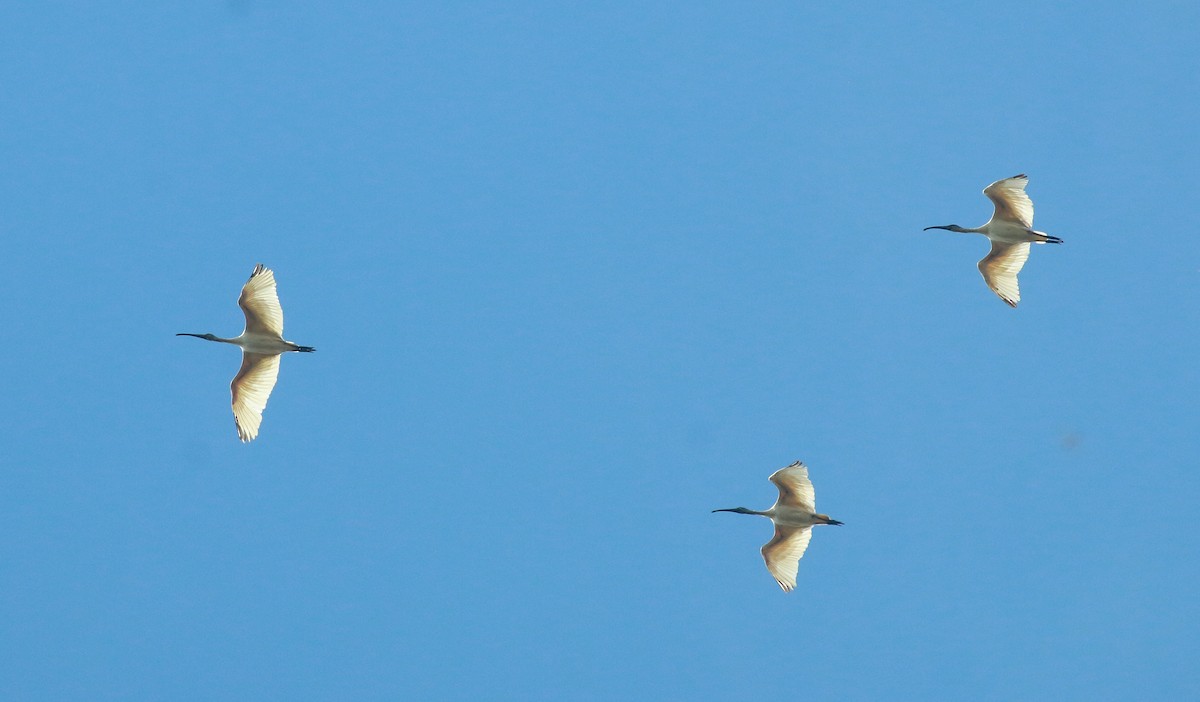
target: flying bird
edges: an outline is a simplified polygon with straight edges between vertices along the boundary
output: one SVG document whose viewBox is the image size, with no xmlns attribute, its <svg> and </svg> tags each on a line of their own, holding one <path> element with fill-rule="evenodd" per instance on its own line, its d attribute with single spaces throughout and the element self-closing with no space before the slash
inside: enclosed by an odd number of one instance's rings
<svg viewBox="0 0 1200 702">
<path fill-rule="evenodd" d="M 1033 229 L 1034 206 L 1025 191 L 1028 179 L 1025 173 L 991 183 L 983 192 L 995 205 L 993 216 L 986 224 L 977 228 L 964 228 L 955 224 L 928 227 L 924 230 L 939 229 L 962 233 L 982 233 L 991 241 L 991 251 L 977 265 L 987 285 L 1008 305 L 1015 308 L 1020 300 L 1017 276 L 1029 256 L 1030 243 L 1062 243 L 1062 239 Z"/>
<path fill-rule="evenodd" d="M 713 510 L 713 512 L 731 512 L 769 517 L 775 525 L 774 537 L 762 547 L 761 552 L 768 570 L 785 592 L 789 592 L 795 588 L 798 563 L 810 542 L 812 526 L 820 524 L 839 525 L 844 523 L 815 512 L 815 493 L 805 465 L 800 460 L 775 472 L 769 477 L 779 490 L 779 498 L 770 509 L 763 511 L 750 510 L 744 507 Z"/>
<path fill-rule="evenodd" d="M 302 346 L 283 339 L 283 315 L 277 293 L 273 272 L 259 263 L 255 268 L 241 292 L 238 302 L 244 313 L 246 321 L 244 331 L 236 338 L 224 338 L 209 334 L 180 333 L 176 336 L 189 336 L 240 346 L 243 352 L 242 364 L 231 383 L 232 409 L 239 438 L 243 442 L 249 442 L 257 436 L 267 401 L 277 381 L 280 354 L 287 352 L 314 352 L 314 347 Z"/>
</svg>

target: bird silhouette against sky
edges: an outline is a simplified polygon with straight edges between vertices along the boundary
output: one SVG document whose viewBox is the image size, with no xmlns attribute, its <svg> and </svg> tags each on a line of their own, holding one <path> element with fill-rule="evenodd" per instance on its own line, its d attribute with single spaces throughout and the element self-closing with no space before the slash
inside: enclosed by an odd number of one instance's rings
<svg viewBox="0 0 1200 702">
<path fill-rule="evenodd" d="M 789 592 L 795 588 L 799 561 L 808 546 L 813 525 L 841 525 L 844 523 L 833 519 L 827 515 L 815 513 L 815 493 L 806 467 L 800 460 L 770 475 L 770 480 L 779 488 L 779 498 L 769 510 L 757 511 L 742 507 L 713 510 L 713 512 L 731 512 L 769 517 L 775 525 L 774 537 L 762 547 L 761 552 L 768 570 L 785 592 Z"/>
<path fill-rule="evenodd" d="M 189 336 L 240 346 L 243 352 L 242 364 L 231 383 L 232 409 L 239 438 L 243 443 L 256 439 L 268 399 L 276 383 L 279 369 L 280 355 L 287 352 L 314 352 L 314 347 L 302 346 L 283 339 L 283 313 L 278 297 L 273 272 L 260 263 L 255 268 L 241 292 L 238 302 L 244 313 L 246 322 L 243 332 L 236 338 L 223 338 L 210 334 L 181 333 L 176 336 Z"/>
<path fill-rule="evenodd" d="M 993 216 L 986 224 L 977 228 L 965 228 L 955 224 L 928 227 L 924 230 L 939 229 L 962 233 L 983 233 L 991 242 L 991 251 L 977 265 L 986 283 L 1005 303 L 1015 308 L 1020 300 L 1017 276 L 1029 256 L 1030 243 L 1062 243 L 1062 239 L 1033 229 L 1034 206 L 1025 191 L 1028 179 L 1025 173 L 991 183 L 983 192 L 995 205 Z"/>
</svg>

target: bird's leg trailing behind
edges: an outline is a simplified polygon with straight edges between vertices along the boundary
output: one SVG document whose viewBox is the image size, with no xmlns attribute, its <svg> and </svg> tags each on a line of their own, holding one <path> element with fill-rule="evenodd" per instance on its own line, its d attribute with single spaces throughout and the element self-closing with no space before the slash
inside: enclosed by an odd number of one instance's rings
<svg viewBox="0 0 1200 702">
<path fill-rule="evenodd" d="M 845 524 L 842 522 L 831 518 L 827 515 L 823 514 L 814 514 L 815 523 L 818 524 L 835 525 L 839 526 Z"/>
<path fill-rule="evenodd" d="M 1043 232 L 1030 230 L 1031 234 L 1037 236 L 1036 243 L 1045 243 L 1062 244 L 1064 240 L 1055 236 L 1049 235 Z"/>
<path fill-rule="evenodd" d="M 292 350 L 299 352 L 315 352 L 315 347 L 295 345 L 297 346 Z"/>
</svg>

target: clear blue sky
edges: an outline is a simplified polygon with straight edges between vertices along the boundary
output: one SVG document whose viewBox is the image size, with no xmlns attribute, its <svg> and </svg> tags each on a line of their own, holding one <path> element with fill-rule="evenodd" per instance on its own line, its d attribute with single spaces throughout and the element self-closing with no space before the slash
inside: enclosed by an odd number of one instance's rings
<svg viewBox="0 0 1200 702">
<path fill-rule="evenodd" d="M 9 3 L 0 10 L 0 210 L 4 401 L 0 407 L 0 698 L 16 700 L 445 700 L 950 699 L 1180 699 L 1200 697 L 1198 654 L 1200 255 L 1194 228 L 1200 147 L 1200 9 L 1187 2 L 825 3 L 302 3 L 236 1 Z M 237 442 L 227 395 L 238 352 L 175 332 L 239 333 L 238 289 L 260 260 L 276 271 L 290 339 L 320 350 L 286 357 L 257 442 Z M 987 221 L 986 183 L 1027 172 L 1039 227 L 1067 241 L 1035 249 L 1021 277 L 1022 307 L 1012 311 L 985 287 L 975 267 L 988 242 L 923 226 Z M 768 474 L 798 458 L 809 463 L 820 509 L 847 523 L 817 530 L 790 596 L 778 591 L 757 554 L 771 524 L 710 509 L 772 504 Z"/>
</svg>

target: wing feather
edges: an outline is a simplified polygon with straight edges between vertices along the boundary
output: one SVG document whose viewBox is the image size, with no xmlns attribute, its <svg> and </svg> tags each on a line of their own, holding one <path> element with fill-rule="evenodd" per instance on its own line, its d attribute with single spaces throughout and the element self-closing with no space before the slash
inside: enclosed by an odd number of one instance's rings
<svg viewBox="0 0 1200 702">
<path fill-rule="evenodd" d="M 1034 209 L 1033 204 L 1025 191 L 1028 180 L 1027 175 L 1021 174 L 1016 176 L 996 181 L 982 191 L 995 205 L 993 220 L 1006 220 L 1018 222 L 1027 229 L 1033 227 Z"/>
<path fill-rule="evenodd" d="M 778 487 L 780 493 L 776 505 L 804 508 L 811 512 L 815 512 L 815 494 L 813 486 L 809 478 L 806 466 L 800 460 L 778 471 L 770 476 L 770 480 Z"/>
<path fill-rule="evenodd" d="M 1029 257 L 1030 245 L 1027 241 L 1013 244 L 993 241 L 990 253 L 978 263 L 978 267 L 986 283 L 1005 303 L 1015 308 L 1020 299 L 1017 275 Z"/>
<path fill-rule="evenodd" d="M 272 271 L 260 263 L 256 267 L 241 292 L 238 302 L 244 313 L 246 320 L 245 332 L 272 335 L 282 338 L 283 330 L 283 312 L 277 294 L 276 283 Z"/>
<path fill-rule="evenodd" d="M 768 570 L 785 592 L 790 592 L 795 587 L 799 561 L 808 546 L 811 536 L 812 527 L 794 527 L 775 525 L 775 536 L 761 548 L 761 552 Z"/>
<path fill-rule="evenodd" d="M 279 355 L 243 352 L 243 360 L 239 371 L 231 383 L 232 408 L 240 441 L 248 442 L 256 438 L 268 399 L 276 383 L 279 369 Z"/>
</svg>

